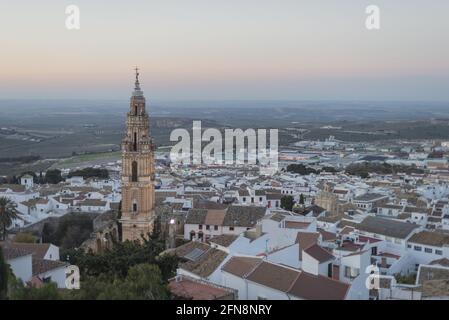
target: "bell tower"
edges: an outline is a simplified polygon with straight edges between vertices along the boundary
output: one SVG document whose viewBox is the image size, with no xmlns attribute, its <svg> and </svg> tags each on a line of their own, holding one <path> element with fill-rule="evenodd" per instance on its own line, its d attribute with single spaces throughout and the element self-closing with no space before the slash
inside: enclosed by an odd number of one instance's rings
<svg viewBox="0 0 449 320">
<path fill-rule="evenodd" d="M 126 134 L 122 141 L 122 173 L 121 177 L 122 189 L 122 215 L 120 221 L 122 225 L 122 240 L 138 241 L 142 240 L 142 236 L 146 237 L 153 231 L 155 198 L 154 191 L 154 145 L 149 133 L 149 116 L 146 110 L 146 102 L 139 81 L 139 71 L 136 66 L 135 73 L 135 87 L 131 97 L 129 110 L 127 114 L 126 129 Z"/>
</svg>

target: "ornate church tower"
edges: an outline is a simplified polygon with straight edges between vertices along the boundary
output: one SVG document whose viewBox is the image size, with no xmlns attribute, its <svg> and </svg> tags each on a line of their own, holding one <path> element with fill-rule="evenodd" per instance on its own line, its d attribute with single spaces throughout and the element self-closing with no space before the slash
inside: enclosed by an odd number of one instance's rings
<svg viewBox="0 0 449 320">
<path fill-rule="evenodd" d="M 145 107 L 145 99 L 140 87 L 138 67 L 136 70 L 135 88 L 130 99 L 130 107 L 127 115 L 126 134 L 122 142 L 122 174 L 121 178 L 122 186 L 122 214 L 121 218 L 122 230 L 122 240 L 139 241 L 144 237 L 148 237 L 148 233 L 152 233 L 153 227 L 155 198 L 154 191 L 154 146 L 149 131 L 149 117 Z"/>
</svg>

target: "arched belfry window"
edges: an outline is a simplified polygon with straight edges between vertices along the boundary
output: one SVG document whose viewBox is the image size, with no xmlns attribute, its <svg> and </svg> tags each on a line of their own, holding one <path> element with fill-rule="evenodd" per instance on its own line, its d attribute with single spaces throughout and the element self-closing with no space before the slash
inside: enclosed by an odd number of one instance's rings
<svg viewBox="0 0 449 320">
<path fill-rule="evenodd" d="M 137 182 L 138 180 L 138 166 L 136 161 L 133 161 L 132 164 L 132 182 Z"/>
<path fill-rule="evenodd" d="M 133 212 L 137 212 L 137 202 L 135 199 L 133 202 Z"/>
<path fill-rule="evenodd" d="M 134 115 L 137 116 L 138 114 L 138 107 L 136 104 L 134 107 Z"/>
<path fill-rule="evenodd" d="M 137 151 L 137 134 L 138 133 L 134 132 L 133 148 L 133 151 Z"/>
</svg>

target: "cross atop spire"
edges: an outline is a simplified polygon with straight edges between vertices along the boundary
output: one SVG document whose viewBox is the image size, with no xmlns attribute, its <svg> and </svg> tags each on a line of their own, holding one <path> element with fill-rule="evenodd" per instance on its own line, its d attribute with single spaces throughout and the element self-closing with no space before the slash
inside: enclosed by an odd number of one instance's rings
<svg viewBox="0 0 449 320">
<path fill-rule="evenodd" d="M 139 69 L 136 65 L 135 70 L 136 76 L 135 85 L 135 89 L 136 91 L 140 90 L 139 75 Z"/>
<path fill-rule="evenodd" d="M 139 68 L 136 66 L 134 70 L 135 70 L 135 86 L 133 94 L 133 96 L 143 96 L 143 92 L 141 90 L 140 86 L 139 77 L 140 73 L 139 72 Z"/>
</svg>

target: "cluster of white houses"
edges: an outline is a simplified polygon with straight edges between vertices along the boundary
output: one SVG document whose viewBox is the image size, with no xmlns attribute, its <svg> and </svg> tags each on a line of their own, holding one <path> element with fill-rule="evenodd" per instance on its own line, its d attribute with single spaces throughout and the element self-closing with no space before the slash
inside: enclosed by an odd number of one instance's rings
<svg viewBox="0 0 449 320">
<path fill-rule="evenodd" d="M 20 219 L 16 219 L 11 227 L 22 227 L 29 224 L 35 223 L 52 216 L 58 217 L 73 212 L 98 213 L 103 213 L 111 210 L 111 205 L 115 204 L 120 202 L 120 191 L 119 184 L 112 179 L 100 180 L 93 179 L 85 180 L 81 177 L 73 177 L 62 183 L 55 185 L 34 185 L 32 176 L 27 175 L 21 176 L 21 184 L 16 184 L 0 185 L 0 197 L 7 197 L 16 203 Z"/>
<path fill-rule="evenodd" d="M 27 243 L 0 242 L 0 246 L 4 257 L 16 278 L 21 280 L 24 283 L 35 287 L 39 287 L 46 283 L 52 282 L 56 284 L 58 288 L 66 288 L 66 269 L 68 263 L 60 261 L 59 248 L 51 244 Z"/>
</svg>

